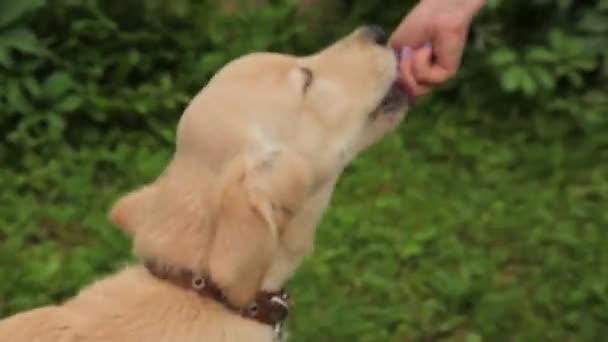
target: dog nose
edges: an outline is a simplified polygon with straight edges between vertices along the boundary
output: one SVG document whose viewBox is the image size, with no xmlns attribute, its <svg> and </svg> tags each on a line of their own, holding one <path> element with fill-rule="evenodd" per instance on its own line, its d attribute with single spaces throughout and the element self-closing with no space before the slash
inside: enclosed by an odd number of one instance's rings
<svg viewBox="0 0 608 342">
<path fill-rule="evenodd" d="M 367 30 L 368 34 L 375 43 L 379 45 L 386 45 L 387 41 L 387 36 L 381 26 L 376 25 L 372 25 L 367 27 Z"/>
</svg>

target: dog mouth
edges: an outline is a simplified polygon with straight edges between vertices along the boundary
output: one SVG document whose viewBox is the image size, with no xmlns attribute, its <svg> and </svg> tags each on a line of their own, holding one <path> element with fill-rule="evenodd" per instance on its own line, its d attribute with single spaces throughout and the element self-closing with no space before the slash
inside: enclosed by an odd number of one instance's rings
<svg viewBox="0 0 608 342">
<path fill-rule="evenodd" d="M 385 114 L 389 115 L 397 113 L 404 109 L 405 106 L 414 102 L 415 97 L 413 91 L 408 87 L 406 83 L 401 80 L 399 76 L 399 67 L 401 60 L 400 54 L 396 52 L 395 55 L 397 62 L 397 75 L 385 95 L 380 101 L 375 110 L 371 112 L 371 117 L 374 118 L 381 114 Z"/>
<path fill-rule="evenodd" d="M 370 113 L 370 118 L 375 119 L 381 115 L 394 115 L 400 113 L 409 102 L 408 100 L 409 96 L 407 92 L 399 82 L 395 81 L 391 86 L 376 108 Z"/>
<path fill-rule="evenodd" d="M 409 95 L 406 89 L 396 80 L 391 86 L 377 107 L 376 112 L 391 113 L 397 112 L 402 109 L 408 102 Z"/>
</svg>

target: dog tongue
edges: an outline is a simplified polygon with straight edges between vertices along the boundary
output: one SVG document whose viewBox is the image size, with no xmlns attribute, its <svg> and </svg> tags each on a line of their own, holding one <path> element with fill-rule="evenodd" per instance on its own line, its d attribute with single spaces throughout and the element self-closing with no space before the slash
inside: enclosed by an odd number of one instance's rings
<svg viewBox="0 0 608 342">
<path fill-rule="evenodd" d="M 416 97 L 414 93 L 414 92 L 409 85 L 403 81 L 399 81 L 398 84 L 399 89 L 407 96 L 407 99 L 410 106 L 414 105 L 416 101 Z"/>
</svg>

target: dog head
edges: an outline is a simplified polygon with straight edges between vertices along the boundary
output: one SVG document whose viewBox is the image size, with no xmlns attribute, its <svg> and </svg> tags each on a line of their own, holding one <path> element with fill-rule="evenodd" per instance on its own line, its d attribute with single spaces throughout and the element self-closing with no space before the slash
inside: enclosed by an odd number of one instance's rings
<svg viewBox="0 0 608 342">
<path fill-rule="evenodd" d="M 300 57 L 269 53 L 254 53 L 232 61 L 218 72 L 192 101 L 179 121 L 175 155 L 163 174 L 153 183 L 131 193 L 119 200 L 111 212 L 111 221 L 135 236 L 135 252 L 142 257 L 208 272 L 235 302 L 245 302 L 266 282 L 265 277 L 278 263 L 289 264 L 296 261 L 274 260 L 286 256 L 275 251 L 281 247 L 289 252 L 290 241 L 312 235 L 292 233 L 299 230 L 314 231 L 315 219 L 307 220 L 303 216 L 319 217 L 325 207 L 313 204 L 319 193 L 329 192 L 345 166 L 362 151 L 380 139 L 401 121 L 408 103 L 398 84 L 398 57 L 387 47 L 381 30 L 365 26 L 316 54 Z"/>
<path fill-rule="evenodd" d="M 313 168 L 335 173 L 365 148 L 377 141 L 398 124 L 403 115 L 406 98 L 398 86 L 398 62 L 395 52 L 385 46 L 381 31 L 372 27 L 359 29 L 331 46 L 312 56 L 299 57 L 267 53 L 258 53 L 247 55 L 228 64 L 213 77 L 205 88 L 194 100 L 179 124 L 177 145 L 178 153 L 196 154 L 200 159 L 207 155 L 208 161 L 220 165 L 244 148 L 258 149 L 278 147 L 292 149 L 310 157 L 314 155 Z"/>
</svg>

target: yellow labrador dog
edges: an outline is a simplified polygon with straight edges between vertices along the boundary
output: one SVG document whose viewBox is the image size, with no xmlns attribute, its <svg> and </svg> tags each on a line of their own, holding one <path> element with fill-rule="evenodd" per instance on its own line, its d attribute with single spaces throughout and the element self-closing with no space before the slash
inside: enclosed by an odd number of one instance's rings
<svg viewBox="0 0 608 342">
<path fill-rule="evenodd" d="M 315 55 L 303 57 L 266 53 L 255 53 L 235 60 L 218 72 L 188 106 L 179 122 L 175 154 L 163 173 L 154 182 L 128 194 L 117 202 L 111 211 L 110 220 L 134 237 L 134 251 L 141 262 L 86 287 L 75 297 L 58 306 L 49 306 L 18 314 L 0 322 L 0 342 L 100 342 L 217 342 L 270 342 L 280 340 L 290 301 L 282 288 L 303 257 L 312 252 L 316 226 L 329 201 L 335 184 L 343 169 L 355 156 L 396 127 L 403 117 L 408 100 L 398 85 L 398 57 L 387 45 L 382 31 L 374 27 L 363 27 Z"/>
</svg>

